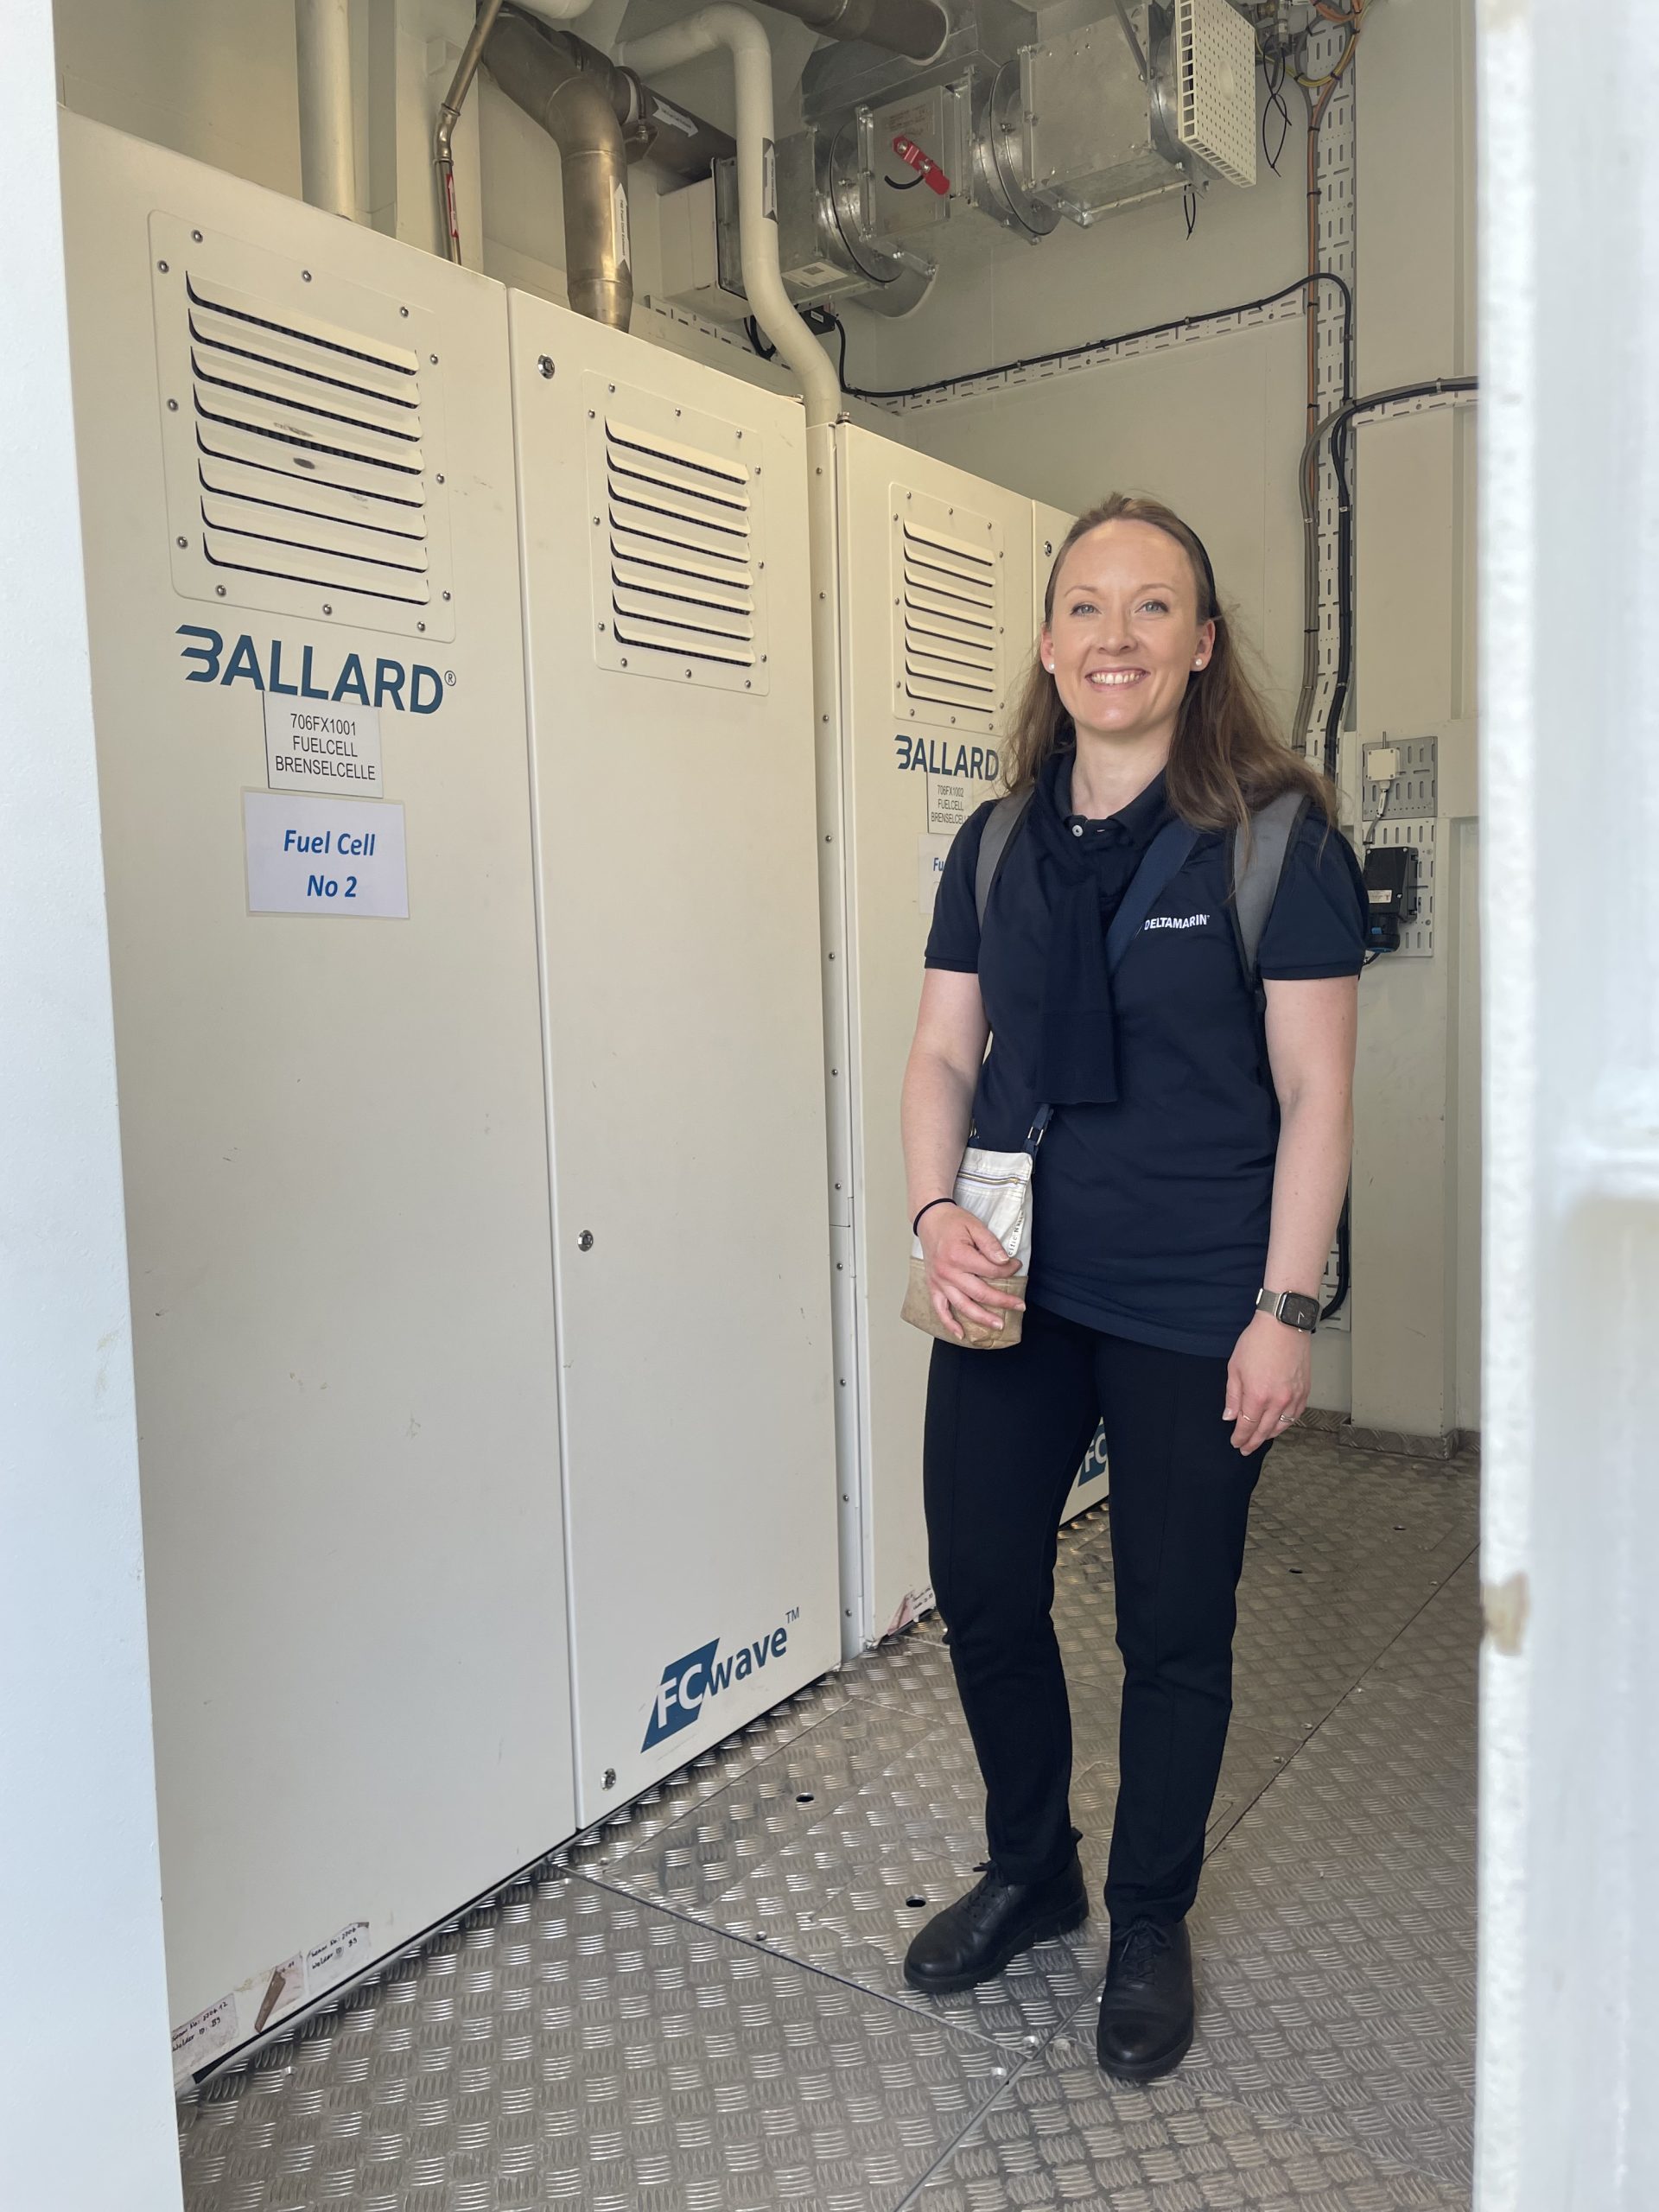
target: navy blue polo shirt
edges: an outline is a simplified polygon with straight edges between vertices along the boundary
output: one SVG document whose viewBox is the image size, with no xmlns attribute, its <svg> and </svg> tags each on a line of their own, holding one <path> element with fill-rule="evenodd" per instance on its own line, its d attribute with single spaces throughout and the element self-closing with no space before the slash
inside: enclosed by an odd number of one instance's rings
<svg viewBox="0 0 1659 2212">
<path fill-rule="evenodd" d="M 1031 1301 L 1086 1325 L 1166 1349 L 1226 1357 L 1250 1319 L 1264 1277 L 1280 1114 L 1226 907 L 1229 833 L 1203 833 L 1127 949 L 1113 978 L 1118 1096 L 1115 1103 L 1058 1107 L 1036 1155 Z M 1030 1128 L 1047 936 L 1047 898 L 1033 837 L 1022 828 L 1011 841 L 990 895 L 982 938 L 974 887 L 988 801 L 958 830 L 942 871 L 925 956 L 927 966 L 977 974 L 992 1037 L 973 1104 L 976 1141 L 997 1150 L 1019 1148 Z M 1270 980 L 1353 976 L 1362 969 L 1367 912 L 1361 872 L 1350 844 L 1314 810 L 1294 840 L 1258 952 L 1261 976 Z M 1098 877 L 1103 930 L 1109 926 L 1148 843 L 1171 815 L 1162 773 L 1119 813 L 1092 823 L 1070 813 L 1070 751 L 1047 763 L 1033 803 L 1057 812 Z"/>
</svg>

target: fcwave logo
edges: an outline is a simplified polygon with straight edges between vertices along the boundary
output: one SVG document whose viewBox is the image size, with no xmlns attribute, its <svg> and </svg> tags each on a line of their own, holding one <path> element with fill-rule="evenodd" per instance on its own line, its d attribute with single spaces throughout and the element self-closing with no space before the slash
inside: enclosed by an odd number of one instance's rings
<svg viewBox="0 0 1659 2212">
<path fill-rule="evenodd" d="M 788 1622 L 798 1619 L 798 1608 L 791 1608 L 784 1624 L 757 1641 L 720 1657 L 718 1637 L 664 1667 L 641 1750 L 647 1750 L 696 1721 L 706 1702 L 783 1655 L 787 1649 Z"/>
</svg>

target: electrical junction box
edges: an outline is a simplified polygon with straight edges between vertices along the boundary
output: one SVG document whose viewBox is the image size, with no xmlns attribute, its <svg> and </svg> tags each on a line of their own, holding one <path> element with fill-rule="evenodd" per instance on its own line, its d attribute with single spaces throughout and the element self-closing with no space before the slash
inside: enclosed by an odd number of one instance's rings
<svg viewBox="0 0 1659 2212">
<path fill-rule="evenodd" d="M 741 324 L 752 312 L 741 288 L 741 264 L 732 261 L 729 283 L 721 269 L 717 218 L 715 178 L 711 177 L 660 195 L 658 202 L 660 226 L 661 287 L 664 298 L 712 322 Z"/>
<path fill-rule="evenodd" d="M 481 276 L 68 113 L 61 118 L 70 326 L 127 1215 L 168 1974 L 181 2079 L 329 1991 L 575 1829 L 547 1144 L 505 292 Z M 86 1992 L 89 2042 L 119 1993 Z"/>
<path fill-rule="evenodd" d="M 1437 878 L 1439 810 L 1438 737 L 1433 735 L 1361 742 L 1360 851 L 1370 886 L 1390 893 L 1387 906 L 1376 906 L 1373 911 L 1389 916 L 1389 927 L 1397 932 L 1397 942 L 1387 948 L 1394 958 L 1431 957 L 1433 952 Z M 1408 852 L 1409 863 L 1383 859 L 1383 855 Z M 1390 873 L 1372 881 L 1372 861 Z"/>
<path fill-rule="evenodd" d="M 841 1650 L 810 629 L 804 416 L 799 404 L 517 291 L 510 296 L 550 1122 L 579 1818 L 590 1826 L 837 1664 Z"/>
</svg>

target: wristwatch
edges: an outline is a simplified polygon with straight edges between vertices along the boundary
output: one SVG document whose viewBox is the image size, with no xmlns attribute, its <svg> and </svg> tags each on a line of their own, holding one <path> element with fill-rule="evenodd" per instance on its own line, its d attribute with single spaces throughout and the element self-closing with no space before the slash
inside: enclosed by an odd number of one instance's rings
<svg viewBox="0 0 1659 2212">
<path fill-rule="evenodd" d="M 1320 1310 L 1319 1299 L 1290 1291 L 1274 1293 L 1264 1287 L 1259 1291 L 1255 1302 L 1256 1310 L 1268 1313 L 1289 1326 L 1312 1333 L 1316 1329 Z"/>
</svg>

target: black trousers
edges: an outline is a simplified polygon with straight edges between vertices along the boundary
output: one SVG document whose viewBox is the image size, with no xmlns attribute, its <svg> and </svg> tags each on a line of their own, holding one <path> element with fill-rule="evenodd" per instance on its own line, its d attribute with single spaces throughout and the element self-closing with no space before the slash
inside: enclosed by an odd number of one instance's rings
<svg viewBox="0 0 1659 2212">
<path fill-rule="evenodd" d="M 1205 1837 L 1231 1713 L 1232 1642 L 1250 1497 L 1271 1442 L 1241 1456 L 1223 1417 L 1227 1361 L 1159 1349 L 1087 1328 L 1029 1305 L 1018 1346 L 990 1352 L 934 1343 L 926 1410 L 923 1475 L 931 1575 L 963 1710 L 985 1783 L 987 1840 L 991 1863 L 1010 1881 L 1039 1880 L 1064 1866 L 1079 1834 L 1069 1818 L 1072 1743 L 1066 1686 L 1051 1611 L 1060 1512 L 1098 1419 L 1105 1422 L 1118 1644 L 1126 1667 L 1119 1724 L 1120 1781 L 1103 1901 L 1112 1921 L 1181 1919 L 1197 1895 Z"/>
</svg>

